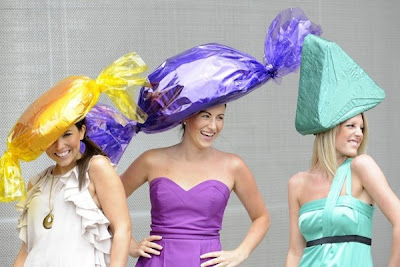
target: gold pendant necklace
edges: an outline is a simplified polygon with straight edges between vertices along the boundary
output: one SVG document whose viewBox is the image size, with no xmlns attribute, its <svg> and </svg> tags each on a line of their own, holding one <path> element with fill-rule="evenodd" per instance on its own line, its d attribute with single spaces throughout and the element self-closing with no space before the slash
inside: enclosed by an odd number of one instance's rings
<svg viewBox="0 0 400 267">
<path fill-rule="evenodd" d="M 44 218 L 43 223 L 44 228 L 49 229 L 53 228 L 52 227 L 53 222 L 54 218 L 54 216 L 50 210 L 50 213 Z"/>
<path fill-rule="evenodd" d="M 43 225 L 45 229 L 51 229 L 54 220 L 54 216 L 52 212 L 53 210 L 53 208 L 51 204 L 51 199 L 53 184 L 55 178 L 53 175 L 50 189 L 49 198 L 49 209 L 50 211 L 46 217 L 45 217 L 43 221 Z"/>
</svg>

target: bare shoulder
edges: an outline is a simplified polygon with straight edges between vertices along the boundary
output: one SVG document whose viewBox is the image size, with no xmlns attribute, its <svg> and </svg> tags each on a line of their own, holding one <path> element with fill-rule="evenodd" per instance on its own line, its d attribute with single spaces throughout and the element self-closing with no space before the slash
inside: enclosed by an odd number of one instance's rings
<svg viewBox="0 0 400 267">
<path fill-rule="evenodd" d="M 152 162 L 157 161 L 161 158 L 162 158 L 165 153 L 165 148 L 154 148 L 156 149 L 151 149 L 144 152 L 135 160 L 135 162 L 139 162 L 142 164 L 148 164 Z"/>
<path fill-rule="evenodd" d="M 234 169 L 239 170 L 237 169 L 247 168 L 247 166 L 244 160 L 239 155 L 231 153 L 229 153 L 217 150 L 218 156 L 219 157 L 230 164 L 228 165 L 230 166 Z"/>
<path fill-rule="evenodd" d="M 371 182 L 372 180 L 381 179 L 385 179 L 382 171 L 378 165 L 372 157 L 368 155 L 363 154 L 354 158 L 351 163 L 351 168 L 352 174 L 355 179 L 359 179 L 362 183 L 363 185 L 368 182 Z"/>
<path fill-rule="evenodd" d="M 148 150 L 142 153 L 139 157 L 140 158 L 147 159 L 151 159 L 163 157 L 167 154 L 170 149 L 170 147 L 166 147 L 162 148 L 156 148 Z"/>
<path fill-rule="evenodd" d="M 366 154 L 363 154 L 356 157 L 352 160 L 351 165 L 352 169 L 357 168 L 365 168 L 372 167 L 377 164 L 376 163 L 372 157 Z"/>
<path fill-rule="evenodd" d="M 97 155 L 90 160 L 89 169 L 90 170 L 102 170 L 106 168 L 112 167 L 110 159 L 108 157 L 100 155 Z"/>
<path fill-rule="evenodd" d="M 126 175 L 128 177 L 134 176 L 136 181 L 140 176 L 146 181 L 150 175 L 151 176 L 153 172 L 160 169 L 164 166 L 168 165 L 170 161 L 170 157 L 168 155 L 169 148 L 154 148 L 144 152 L 132 162 L 128 168 L 121 176 L 124 180 Z"/>
<path fill-rule="evenodd" d="M 374 159 L 371 156 L 364 154 L 356 157 L 352 160 L 351 165 L 352 172 L 357 175 L 358 173 L 361 177 L 365 176 L 362 174 L 365 174 L 380 170 L 379 166 L 377 164 Z"/>
<path fill-rule="evenodd" d="M 298 172 L 293 175 L 289 178 L 288 185 L 289 188 L 296 188 L 298 189 L 303 187 L 307 182 L 308 181 L 312 179 L 312 175 L 310 172 L 302 171 L 303 172 Z"/>
<path fill-rule="evenodd" d="M 118 176 L 109 158 L 105 156 L 100 155 L 92 157 L 91 159 L 88 168 L 89 179 L 95 184 L 97 185 L 100 183 L 108 182 L 115 179 L 111 178 L 113 177 L 118 177 Z"/>
<path fill-rule="evenodd" d="M 303 172 L 298 172 L 291 176 L 288 181 L 288 185 L 287 188 L 288 192 L 289 206 L 293 206 L 296 202 L 296 207 L 300 208 L 299 207 L 307 201 L 303 198 L 308 195 L 309 195 L 307 192 L 311 186 L 313 179 L 313 174 L 307 171 L 301 171 Z"/>
</svg>

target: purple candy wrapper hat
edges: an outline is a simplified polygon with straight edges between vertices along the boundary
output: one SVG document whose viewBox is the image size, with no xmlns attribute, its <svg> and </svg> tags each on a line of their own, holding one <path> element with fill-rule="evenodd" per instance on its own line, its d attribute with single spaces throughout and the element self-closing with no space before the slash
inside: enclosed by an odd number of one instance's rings
<svg viewBox="0 0 400 267">
<path fill-rule="evenodd" d="M 133 124 L 135 129 L 132 135 L 127 135 L 125 140 L 121 144 L 128 144 L 134 133 L 140 132 L 151 133 L 156 133 L 168 130 L 178 125 L 185 119 L 193 114 L 216 105 L 223 104 L 237 99 L 251 92 L 271 79 L 280 79 L 285 75 L 297 70 L 300 64 L 302 45 L 305 37 L 309 34 L 321 35 L 322 31 L 320 27 L 308 19 L 300 8 L 290 8 L 281 12 L 273 21 L 269 27 L 264 46 L 264 64 L 253 57 L 228 46 L 214 43 L 201 45 L 194 47 L 168 59 L 152 72 L 148 77 L 151 87 L 142 87 L 138 99 L 138 105 L 148 116 L 147 120 L 143 123 L 134 122 L 126 126 L 130 131 Z M 124 150 L 112 145 L 113 148 L 108 150 L 103 148 L 111 159 L 115 155 L 119 160 Z M 105 143 L 101 134 L 96 134 L 94 130 L 89 130 L 88 134 L 95 143 Z M 105 134 L 103 138 L 112 138 Z M 105 132 L 112 132 L 104 128 Z M 97 127 L 91 129 L 102 129 Z"/>
<path fill-rule="evenodd" d="M 272 78 L 277 79 L 298 69 L 301 57 L 301 50 L 304 38 L 309 34 L 321 35 L 321 28 L 310 21 L 300 8 L 291 8 L 283 11 L 275 18 L 269 27 L 264 49 L 264 64 L 260 63 L 253 57 L 232 48 L 219 44 L 208 44 L 197 46 L 168 59 L 147 77 L 152 87 L 142 87 L 137 104 L 148 116 L 147 120 L 142 124 L 138 124 L 137 132 L 154 133 L 161 132 L 172 128 L 181 123 L 184 119 L 197 112 L 213 106 L 226 103 L 237 99 L 249 93 L 262 85 Z"/>
<path fill-rule="evenodd" d="M 113 163 L 117 164 L 122 156 L 135 133 L 136 125 L 137 122 L 129 119 L 116 110 L 109 106 L 104 104 L 98 104 L 92 108 L 85 118 L 86 122 L 86 126 L 87 136 L 99 146 L 108 156 Z"/>
</svg>

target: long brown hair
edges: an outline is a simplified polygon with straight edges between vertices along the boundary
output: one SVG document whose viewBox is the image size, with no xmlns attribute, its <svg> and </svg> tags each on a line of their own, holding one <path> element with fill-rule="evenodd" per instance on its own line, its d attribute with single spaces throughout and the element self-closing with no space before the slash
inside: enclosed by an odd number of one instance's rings
<svg viewBox="0 0 400 267">
<path fill-rule="evenodd" d="M 88 167 L 90 159 L 95 155 L 100 155 L 107 156 L 105 152 L 96 144 L 92 141 L 90 140 L 85 131 L 84 137 L 82 141 L 85 145 L 85 150 L 81 158 L 77 161 L 78 171 L 79 188 L 82 189 L 82 187 L 84 183 L 86 175 L 86 171 Z M 82 132 L 82 126 L 85 125 L 85 119 L 84 119 L 74 124 L 80 132 L 81 130 Z"/>
</svg>

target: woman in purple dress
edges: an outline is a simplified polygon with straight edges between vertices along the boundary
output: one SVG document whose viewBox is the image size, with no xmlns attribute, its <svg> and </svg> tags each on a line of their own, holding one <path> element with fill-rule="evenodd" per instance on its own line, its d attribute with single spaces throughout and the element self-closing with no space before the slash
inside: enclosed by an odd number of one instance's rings
<svg viewBox="0 0 400 267">
<path fill-rule="evenodd" d="M 262 240 L 270 225 L 269 215 L 252 173 L 244 162 L 239 156 L 217 150 L 212 145 L 223 128 L 226 103 L 239 98 L 259 87 L 271 78 L 279 78 L 296 70 L 299 65 L 301 48 L 304 38 L 308 33 L 320 34 L 321 28 L 310 21 L 300 9 L 287 9 L 279 14 L 269 28 L 265 46 L 265 64 L 260 63 L 253 57 L 229 47 L 218 44 L 208 44 L 197 46 L 167 60 L 148 76 L 151 86 L 142 88 L 139 97 L 138 106 L 149 116 L 145 122 L 137 125 L 136 132 L 155 133 L 167 130 L 179 125 L 183 126 L 184 132 L 181 142 L 169 147 L 155 149 L 145 152 L 135 160 L 121 176 L 127 196 L 146 182 L 150 184 L 151 216 L 151 235 L 140 243 L 132 239 L 130 253 L 134 257 L 140 257 L 136 266 L 176 267 L 207 266 L 237 266 L 242 263 Z M 219 237 L 223 216 L 231 191 L 234 191 L 246 209 L 252 222 L 249 229 L 242 242 L 235 249 L 228 251 L 222 250 Z"/>
<path fill-rule="evenodd" d="M 184 134 L 181 142 L 170 147 L 155 149 L 145 152 L 132 163 L 122 176 L 127 196 L 147 181 L 150 185 L 150 196 L 152 207 L 151 214 L 152 220 L 151 229 L 151 236 L 138 244 L 133 241 L 131 255 L 135 257 L 141 256 L 136 266 L 211 266 L 217 264 L 221 266 L 237 266 L 244 261 L 264 237 L 270 224 L 269 215 L 252 173 L 239 156 L 217 150 L 211 145 L 222 129 L 224 122 L 225 104 L 203 110 L 183 121 Z M 243 241 L 236 249 L 229 251 L 222 251 L 219 237 L 224 211 L 232 190 L 236 193 L 246 209 L 252 221 L 249 231 Z"/>
</svg>

